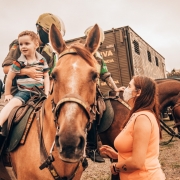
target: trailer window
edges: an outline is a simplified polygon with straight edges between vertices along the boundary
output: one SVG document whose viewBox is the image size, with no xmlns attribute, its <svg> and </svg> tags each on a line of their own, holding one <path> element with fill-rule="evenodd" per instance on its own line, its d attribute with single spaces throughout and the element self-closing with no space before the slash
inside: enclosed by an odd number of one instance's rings
<svg viewBox="0 0 180 180">
<path fill-rule="evenodd" d="M 158 58 L 156 56 L 155 59 L 156 66 L 159 66 Z"/>
<path fill-rule="evenodd" d="M 134 51 L 138 54 L 140 54 L 139 43 L 138 42 L 134 40 L 133 42 L 134 46 Z"/>
<path fill-rule="evenodd" d="M 151 54 L 150 51 L 147 51 L 147 54 L 149 62 L 152 62 L 151 58 Z"/>
</svg>

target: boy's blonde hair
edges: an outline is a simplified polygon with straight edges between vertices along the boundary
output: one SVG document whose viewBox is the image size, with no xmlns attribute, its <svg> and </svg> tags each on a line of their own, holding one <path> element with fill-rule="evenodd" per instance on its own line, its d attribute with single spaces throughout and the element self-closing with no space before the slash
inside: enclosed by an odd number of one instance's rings
<svg viewBox="0 0 180 180">
<path fill-rule="evenodd" d="M 21 32 L 18 36 L 18 39 L 23 36 L 27 35 L 31 37 L 32 40 L 38 43 L 39 43 L 39 39 L 36 33 L 35 32 L 26 30 L 26 31 Z"/>
</svg>

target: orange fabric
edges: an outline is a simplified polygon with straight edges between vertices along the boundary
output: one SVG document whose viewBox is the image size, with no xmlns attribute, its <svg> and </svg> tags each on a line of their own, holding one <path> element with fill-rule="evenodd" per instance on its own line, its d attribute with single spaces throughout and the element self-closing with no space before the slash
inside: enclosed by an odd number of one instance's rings
<svg viewBox="0 0 180 180">
<path fill-rule="evenodd" d="M 116 138 L 114 142 L 114 146 L 118 152 L 118 162 L 121 162 L 127 159 L 132 156 L 133 140 L 134 126 L 137 116 L 142 115 L 142 114 L 147 116 L 150 120 L 152 125 L 152 128 L 148 147 L 147 152 L 146 159 L 143 167 L 139 170 L 129 173 L 124 173 L 120 172 L 120 179 L 123 180 L 164 180 L 165 178 L 164 173 L 162 172 L 160 164 L 158 159 L 159 153 L 159 130 L 157 122 L 155 117 L 154 114 L 148 111 L 142 111 L 133 114 L 125 127 L 121 132 Z"/>
</svg>

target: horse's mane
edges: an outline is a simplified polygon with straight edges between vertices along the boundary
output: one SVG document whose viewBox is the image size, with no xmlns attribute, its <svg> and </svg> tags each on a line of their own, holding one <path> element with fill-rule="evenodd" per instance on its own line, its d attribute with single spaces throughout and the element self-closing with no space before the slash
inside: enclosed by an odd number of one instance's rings
<svg viewBox="0 0 180 180">
<path fill-rule="evenodd" d="M 81 56 L 85 61 L 86 59 L 86 61 L 90 66 L 95 67 L 96 67 L 96 64 L 97 62 L 94 57 L 83 45 L 84 44 L 78 43 L 74 44 L 69 47 L 72 48 L 76 50 L 78 55 Z"/>
</svg>

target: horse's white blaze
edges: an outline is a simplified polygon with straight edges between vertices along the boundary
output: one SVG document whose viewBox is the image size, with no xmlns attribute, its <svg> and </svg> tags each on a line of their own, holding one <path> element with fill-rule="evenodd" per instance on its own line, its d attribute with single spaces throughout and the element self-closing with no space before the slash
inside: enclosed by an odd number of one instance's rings
<svg viewBox="0 0 180 180">
<path fill-rule="evenodd" d="M 78 62 L 74 62 L 72 65 L 74 70 L 76 70 L 78 66 L 77 63 Z"/>
<path fill-rule="evenodd" d="M 77 104 L 74 103 L 72 104 L 69 106 L 68 105 L 68 110 L 66 111 L 65 116 L 66 120 L 69 120 L 67 119 L 71 120 L 73 116 L 74 118 L 76 114 L 76 110 Z"/>
<path fill-rule="evenodd" d="M 76 85 L 77 79 L 76 78 L 76 74 L 78 74 L 78 67 L 77 62 L 75 62 L 72 64 L 73 70 L 72 74 L 73 73 L 69 78 L 70 79 L 68 83 L 69 88 L 73 91 L 70 93 L 75 93 L 74 89 L 75 91 L 77 89 Z"/>
</svg>

